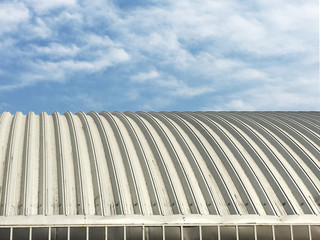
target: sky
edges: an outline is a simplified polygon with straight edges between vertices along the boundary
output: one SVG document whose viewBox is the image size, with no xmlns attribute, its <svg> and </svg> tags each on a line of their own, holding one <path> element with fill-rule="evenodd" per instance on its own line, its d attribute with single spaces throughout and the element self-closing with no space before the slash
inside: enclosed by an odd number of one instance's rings
<svg viewBox="0 0 320 240">
<path fill-rule="evenodd" d="M 44 111 L 50 114 L 54 112 L 101 111 L 246 111 L 320 111 L 319 56 L 319 3 L 315 0 L 142 0 L 129 1 L 125 0 L 0 0 L 0 112 L 7 111 L 14 113 L 20 110 L 25 114 L 31 111 L 37 114 Z"/>
</svg>

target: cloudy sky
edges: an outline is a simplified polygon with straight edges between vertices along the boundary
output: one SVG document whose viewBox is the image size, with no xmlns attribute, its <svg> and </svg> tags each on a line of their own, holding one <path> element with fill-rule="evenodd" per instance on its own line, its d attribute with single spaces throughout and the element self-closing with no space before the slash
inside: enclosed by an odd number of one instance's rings
<svg viewBox="0 0 320 240">
<path fill-rule="evenodd" d="M 45 112 L 85 111 L 149 111 L 258 110 L 320 110 L 319 59 L 319 9 L 317 0 L 148 0 L 40 0 L 0 0 L 0 111 Z"/>
</svg>

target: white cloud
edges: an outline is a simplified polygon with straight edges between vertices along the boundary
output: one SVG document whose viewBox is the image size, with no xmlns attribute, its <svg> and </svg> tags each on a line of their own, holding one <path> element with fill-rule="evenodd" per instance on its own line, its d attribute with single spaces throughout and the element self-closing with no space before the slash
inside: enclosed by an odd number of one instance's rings
<svg viewBox="0 0 320 240">
<path fill-rule="evenodd" d="M 252 90 L 248 93 L 250 97 L 248 97 L 246 101 L 249 106 L 253 106 L 257 109 L 287 109 L 297 110 L 302 109 L 314 109 L 319 108 L 319 101 L 315 95 L 308 96 L 294 92 L 290 92 L 285 89 L 274 86 L 269 86 L 264 89 L 256 89 L 256 93 L 252 93 Z"/>
<path fill-rule="evenodd" d="M 22 79 L 29 79 L 29 83 L 33 84 L 39 81 L 65 81 L 67 76 L 68 76 L 74 72 L 95 72 L 100 71 L 115 64 L 117 64 L 128 61 L 130 58 L 128 54 L 122 49 L 118 49 L 110 49 L 108 52 L 101 56 L 97 56 L 94 60 L 88 61 L 82 61 L 70 59 L 71 60 L 51 61 L 47 61 L 39 60 L 35 62 L 31 63 L 31 68 L 34 69 L 34 72 L 23 75 Z M 23 83 L 25 84 L 27 80 L 24 80 Z"/>
<path fill-rule="evenodd" d="M 76 5 L 77 4 L 77 0 L 53 0 L 55 1 L 49 0 L 43 0 L 39 1 L 35 0 L 27 0 L 26 2 L 30 4 L 38 13 L 47 13 L 47 11 L 57 8 L 66 7 L 72 7 Z"/>
<path fill-rule="evenodd" d="M 293 54 L 305 52 L 308 49 L 310 49 L 310 44 L 307 44 L 310 37 L 315 30 L 316 26 L 317 11 L 315 6 L 309 2 L 297 3 L 286 1 L 278 2 L 278 7 L 261 8 L 257 11 L 250 11 L 242 13 L 237 12 L 237 13 L 227 20 L 226 30 L 225 34 L 231 35 L 232 44 L 241 50 L 253 53 L 254 54 L 270 56 L 277 56 L 285 54 Z"/>
<path fill-rule="evenodd" d="M 74 73 L 85 72 L 95 72 L 103 70 L 116 64 L 119 64 L 126 61 L 130 59 L 129 55 L 122 49 L 110 49 L 108 53 L 102 56 L 98 57 L 92 61 L 63 60 L 59 61 L 48 61 L 38 60 L 29 64 L 29 66 L 32 70 L 28 72 L 21 74 L 18 81 L 12 84 L 0 85 L 0 91 L 6 91 L 24 87 L 27 86 L 36 84 L 38 82 L 48 81 L 55 82 L 61 82 L 66 81 L 67 78 Z M 65 49 L 55 46 L 57 48 L 61 50 L 61 54 L 70 53 Z M 52 49 L 46 49 L 43 51 L 48 51 L 49 54 Z"/>
<path fill-rule="evenodd" d="M 12 31 L 16 30 L 16 29 L 19 24 L 27 22 L 29 20 L 30 16 L 29 10 L 27 9 L 23 3 L 0 3 L 0 35 L 5 32 Z"/>
<path fill-rule="evenodd" d="M 132 81 L 136 82 L 141 83 L 157 78 L 160 76 L 158 72 L 154 70 L 152 70 L 148 72 L 142 72 L 135 75 L 131 77 Z"/>
<path fill-rule="evenodd" d="M 242 16 L 238 14 L 240 13 L 235 13 L 234 15 L 229 17 L 226 21 L 225 30 L 226 32 L 223 34 L 230 34 L 230 38 L 235 42 L 240 42 L 247 45 L 258 44 L 259 44 L 259 41 L 263 41 L 267 37 L 267 33 L 265 28 L 266 26 L 261 22 L 257 19 L 253 18 L 248 18 L 248 16 Z M 249 50 L 251 49 L 246 49 Z"/>
<path fill-rule="evenodd" d="M 241 99 L 236 99 L 232 100 L 228 103 L 223 106 L 224 107 L 218 110 L 229 110 L 246 111 L 252 111 L 256 110 L 255 107 L 245 102 Z"/>
<path fill-rule="evenodd" d="M 142 51 L 149 50 L 161 55 L 164 54 L 171 57 L 173 63 L 178 59 L 172 57 L 169 53 L 183 53 L 185 49 L 180 45 L 179 41 L 189 43 L 203 39 L 208 40 L 212 39 L 217 44 L 221 45 L 222 49 L 214 49 L 218 52 L 238 50 L 256 54 L 269 56 L 299 52 L 306 50 L 304 39 L 308 39 L 310 32 L 315 32 L 316 16 L 317 8 L 312 4 L 306 2 L 297 4 L 290 1 L 283 1 L 275 7 L 266 9 L 260 8 L 256 9 L 244 8 L 239 1 L 201 1 L 201 5 L 196 1 L 191 2 L 187 1 L 177 1 L 173 3 L 171 2 L 166 6 L 156 6 L 145 9 L 141 8 L 131 13 L 125 20 L 121 22 L 120 27 L 129 33 L 137 47 L 146 48 Z M 138 27 L 144 29 L 135 31 Z M 167 50 L 161 53 L 163 49 Z M 139 34 L 131 34 L 135 32 Z"/>
<path fill-rule="evenodd" d="M 95 71 L 100 70 L 100 69 L 111 65 L 110 60 L 106 58 L 102 58 L 95 61 L 96 62 L 81 61 L 77 61 L 69 60 L 58 62 L 57 65 L 62 72 L 62 70 L 67 71 Z M 51 62 L 47 64 L 56 64 Z"/>
<path fill-rule="evenodd" d="M 211 92 L 215 91 L 212 87 L 208 86 L 200 86 L 202 87 L 196 86 L 192 86 L 188 85 L 185 81 L 175 79 L 174 77 L 167 77 L 167 79 L 161 79 L 153 81 L 152 84 L 159 87 L 164 88 L 165 95 L 168 95 L 173 97 L 182 98 L 190 98 L 201 95 Z"/>
<path fill-rule="evenodd" d="M 181 83 L 181 86 L 173 91 L 171 93 L 172 96 L 176 96 L 185 98 L 189 98 L 205 94 L 210 92 L 214 92 L 214 89 L 210 87 L 190 87 L 185 85 Z"/>
<path fill-rule="evenodd" d="M 261 87 L 257 87 L 234 92 L 229 95 L 225 95 L 223 100 L 211 105 L 207 105 L 203 110 L 246 110 L 250 111 L 265 110 L 319 110 L 320 98 L 319 89 L 314 89 L 316 84 L 308 79 L 300 79 L 293 82 L 291 86 L 287 87 L 284 83 L 280 84 L 274 83 L 267 84 Z M 302 88 L 302 92 L 298 90 Z"/>
<path fill-rule="evenodd" d="M 80 13 L 76 12 L 70 12 L 65 9 L 64 10 L 64 11 L 56 16 L 52 16 L 52 21 L 61 23 L 72 22 L 78 22 L 76 23 L 82 24 L 83 22 L 83 17 Z"/>
<path fill-rule="evenodd" d="M 40 47 L 34 46 L 34 49 L 37 53 L 42 54 L 54 55 L 63 56 L 72 56 L 76 55 L 79 52 L 80 48 L 73 44 L 69 46 L 65 46 L 57 43 L 52 43 L 48 46 Z"/>
<path fill-rule="evenodd" d="M 0 20 L 1 24 L 13 24 L 22 22 L 28 20 L 30 16 L 29 15 L 29 10 L 21 3 L 1 3 L 0 6 Z"/>
<path fill-rule="evenodd" d="M 7 62 L 17 60 L 15 68 L 19 72 L 15 75 L 13 67 L 3 74 L 12 76 L 12 84 L 0 87 L 6 89 L 30 85 L 40 81 L 68 81 L 76 73 L 90 74 L 102 71 L 116 65 L 119 82 L 126 82 L 128 73 L 132 74 L 128 83 L 134 90 L 131 99 L 143 99 L 142 91 L 154 90 L 153 99 L 169 98 L 162 106 L 173 103 L 184 97 L 189 98 L 206 94 L 214 91 L 219 96 L 226 94 L 225 102 L 219 105 L 228 108 L 244 109 L 247 105 L 251 110 L 271 106 L 282 108 L 290 107 L 289 100 L 296 104 L 303 99 L 304 104 L 298 106 L 315 106 L 311 103 L 319 93 L 311 89 L 318 89 L 317 79 L 318 57 L 318 9 L 314 1 L 282 0 L 248 0 L 244 1 L 228 0 L 181 0 L 177 1 L 167 0 L 133 8 L 123 9 L 104 0 L 69 0 L 45 1 L 27 0 L 10 3 L 0 4 L 0 33 L 14 33 L 14 37 L 2 37 L 0 43 L 0 53 Z M 275 96 L 281 103 L 261 100 L 272 95 L 273 91 L 280 95 L 286 96 L 288 100 Z M 161 101 L 154 100 L 153 103 L 161 106 Z M 6 69 L 4 65 L 0 64 L 0 69 Z"/>
<path fill-rule="evenodd" d="M 2 85 L 1 83 L 0 87 L 0 91 L 10 91 L 15 89 L 22 88 L 33 84 L 30 82 L 34 82 L 34 79 L 32 78 L 28 78 L 26 79 L 25 79 L 21 81 L 9 84 L 4 84 Z"/>
<path fill-rule="evenodd" d="M 190 98 L 210 92 L 212 92 L 215 90 L 211 87 L 192 87 L 187 85 L 185 81 L 175 79 L 173 76 L 162 74 L 155 70 L 140 73 L 131 77 L 131 80 L 136 83 L 152 86 L 152 88 L 156 87 L 157 91 L 163 91 L 165 95 L 172 97 L 179 98 Z"/>
<path fill-rule="evenodd" d="M 124 49 L 118 48 L 112 48 L 109 53 L 109 56 L 111 59 L 112 64 L 116 63 L 120 63 L 125 62 L 130 60 L 130 56 Z"/>
<path fill-rule="evenodd" d="M 206 62 L 207 64 L 212 61 L 213 64 L 217 70 L 228 71 L 232 70 L 232 69 L 241 67 L 243 64 L 238 61 L 235 61 L 230 59 L 219 57 L 221 58 L 219 58 L 212 56 L 209 55 L 207 59 L 204 57 L 202 56 L 205 54 L 201 54 L 200 58 L 197 59 L 202 63 Z"/>
<path fill-rule="evenodd" d="M 198 73 L 202 78 L 211 80 L 221 78 L 221 77 L 225 79 L 226 82 L 228 78 L 233 76 L 235 72 L 239 71 L 242 69 L 248 68 L 247 64 L 237 59 L 237 60 L 224 57 L 225 56 L 214 55 L 216 54 L 209 51 L 207 52 L 201 52 L 193 57 L 190 61 L 189 66 L 185 68 L 187 70 Z M 201 69 L 201 71 L 198 70 Z"/>
<path fill-rule="evenodd" d="M 116 44 L 111 40 L 109 36 L 105 35 L 104 36 L 100 36 L 95 34 L 88 34 L 86 37 L 86 44 L 87 42 L 88 46 L 93 47 L 97 46 L 100 47 L 112 46 L 116 46 Z"/>
<path fill-rule="evenodd" d="M 42 19 L 38 17 L 36 19 L 34 24 L 31 24 L 27 25 L 27 30 L 30 32 L 26 33 L 32 35 L 26 37 L 39 38 L 47 38 L 51 35 L 52 31 L 51 30 L 47 25 Z"/>
<path fill-rule="evenodd" d="M 230 75 L 235 79 L 239 79 L 244 81 L 249 80 L 267 80 L 268 78 L 266 74 L 262 71 L 256 69 L 248 68 L 241 68 L 240 70 L 233 72 L 235 73 Z"/>
<path fill-rule="evenodd" d="M 14 49 L 14 45 L 16 44 L 16 40 L 12 38 L 5 38 L 7 39 L 2 39 L 4 40 L 0 41 L 0 52 L 7 52 L 5 51 L 10 50 Z"/>
</svg>

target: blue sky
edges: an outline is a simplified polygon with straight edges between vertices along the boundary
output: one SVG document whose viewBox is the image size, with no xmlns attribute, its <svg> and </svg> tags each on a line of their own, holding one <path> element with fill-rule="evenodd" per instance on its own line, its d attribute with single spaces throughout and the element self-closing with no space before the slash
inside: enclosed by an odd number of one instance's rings
<svg viewBox="0 0 320 240">
<path fill-rule="evenodd" d="M 320 110 L 319 83 L 319 12 L 318 1 L 292 0 L 161 0 L 138 0 L 134 1 L 116 0 L 20 0 L 0 1 L 0 111 L 45 112 L 110 111 L 183 111 L 228 110 Z"/>
</svg>

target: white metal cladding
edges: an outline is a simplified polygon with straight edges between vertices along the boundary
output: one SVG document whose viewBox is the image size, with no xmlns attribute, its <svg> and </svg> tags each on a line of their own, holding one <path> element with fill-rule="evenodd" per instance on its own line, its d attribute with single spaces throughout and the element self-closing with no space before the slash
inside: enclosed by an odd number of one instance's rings
<svg viewBox="0 0 320 240">
<path fill-rule="evenodd" d="M 124 215 L 166 216 L 179 215 L 225 216 L 234 215 L 256 215 L 265 216 L 310 215 L 320 215 L 320 112 L 149 112 L 114 112 L 66 113 L 62 115 L 58 113 L 36 115 L 32 112 L 26 115 L 19 112 L 14 115 L 4 111 L 0 116 L 0 216 L 67 215 L 105 216 Z"/>
</svg>

